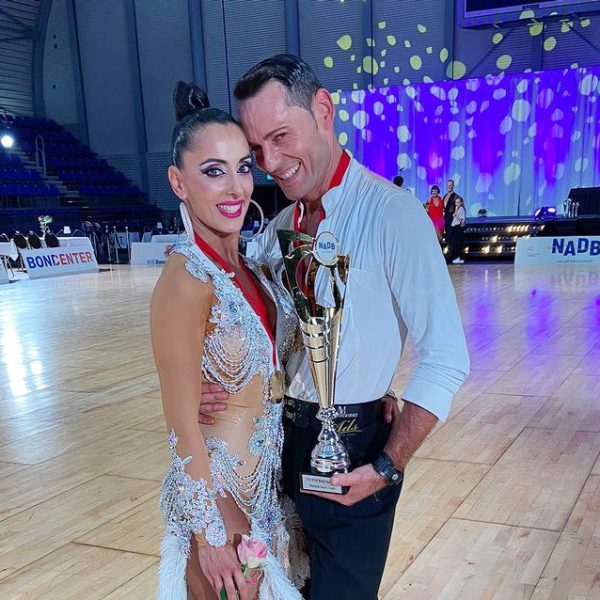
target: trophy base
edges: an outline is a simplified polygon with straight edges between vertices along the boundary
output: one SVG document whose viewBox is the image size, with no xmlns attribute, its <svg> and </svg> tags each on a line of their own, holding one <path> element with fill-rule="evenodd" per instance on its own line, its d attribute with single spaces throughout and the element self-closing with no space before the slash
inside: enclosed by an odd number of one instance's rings
<svg viewBox="0 0 600 600">
<path fill-rule="evenodd" d="M 349 490 L 349 486 L 336 486 L 330 483 L 330 479 L 334 473 L 328 475 L 311 472 L 312 473 L 300 473 L 300 491 L 321 492 L 342 495 L 346 494 Z"/>
</svg>

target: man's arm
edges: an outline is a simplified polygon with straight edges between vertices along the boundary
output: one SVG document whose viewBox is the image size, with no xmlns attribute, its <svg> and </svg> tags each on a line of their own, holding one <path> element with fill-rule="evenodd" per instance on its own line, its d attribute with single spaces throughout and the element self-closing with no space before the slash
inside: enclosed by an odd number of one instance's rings
<svg viewBox="0 0 600 600">
<path fill-rule="evenodd" d="M 381 216 L 382 229 L 381 242 L 382 259 L 390 287 L 398 306 L 401 317 L 415 346 L 419 360 L 410 382 L 403 394 L 404 408 L 395 410 L 392 429 L 385 450 L 398 470 L 403 470 L 416 450 L 422 443 L 439 419 L 446 419 L 452 398 L 466 378 L 469 368 L 469 360 L 461 321 L 452 284 L 431 223 L 415 198 L 406 193 L 396 202 L 390 202 Z M 317 494 L 323 497 L 351 506 L 388 484 L 374 469 L 372 465 L 364 465 L 347 474 L 340 474 L 332 477 L 332 484 L 351 487 L 347 495 Z"/>
<path fill-rule="evenodd" d="M 405 401 L 402 411 L 394 401 L 392 402 L 392 429 L 384 450 L 392 459 L 397 470 L 403 471 L 413 454 L 418 448 L 438 421 L 437 417 L 421 407 Z M 348 506 L 352 506 L 387 486 L 389 482 L 376 472 L 372 464 L 368 464 L 357 468 L 346 474 L 335 474 L 330 481 L 333 485 L 350 487 L 348 493 L 343 495 L 314 492 L 307 492 L 339 503 Z"/>
<path fill-rule="evenodd" d="M 384 450 L 390 456 L 397 470 L 403 471 L 415 452 L 420 446 L 438 421 L 437 417 L 425 409 L 409 402 L 405 402 L 403 408 L 395 414 L 392 423 L 392 429 Z"/>
<path fill-rule="evenodd" d="M 400 317 L 407 330 L 418 356 L 418 361 L 407 387 L 402 394 L 403 400 L 421 407 L 439 419 L 445 420 L 450 410 L 452 400 L 469 373 L 469 358 L 462 323 L 454 289 L 432 223 L 418 206 L 418 201 L 409 193 L 395 202 L 389 202 L 382 215 L 381 249 L 383 262 L 391 291 L 396 301 Z"/>
</svg>

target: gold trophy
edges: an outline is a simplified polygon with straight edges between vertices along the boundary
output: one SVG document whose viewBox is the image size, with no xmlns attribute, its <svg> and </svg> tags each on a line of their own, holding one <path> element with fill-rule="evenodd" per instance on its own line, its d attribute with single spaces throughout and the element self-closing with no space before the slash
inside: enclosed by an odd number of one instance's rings
<svg viewBox="0 0 600 600">
<path fill-rule="evenodd" d="M 348 453 L 335 429 L 334 422 L 337 412 L 334 406 L 335 390 L 335 378 L 339 348 L 343 307 L 349 267 L 349 256 L 339 256 L 339 243 L 331 232 L 323 232 L 315 238 L 299 232 L 279 230 L 278 237 L 289 287 L 299 320 L 300 329 L 319 403 L 318 419 L 323 423 L 317 443 L 311 454 L 311 473 L 301 473 L 301 490 L 343 494 L 347 492 L 347 488 L 330 484 L 330 477 L 337 472 L 347 472 L 350 466 Z M 316 303 L 315 288 L 317 277 L 328 287 L 331 307 Z"/>
</svg>

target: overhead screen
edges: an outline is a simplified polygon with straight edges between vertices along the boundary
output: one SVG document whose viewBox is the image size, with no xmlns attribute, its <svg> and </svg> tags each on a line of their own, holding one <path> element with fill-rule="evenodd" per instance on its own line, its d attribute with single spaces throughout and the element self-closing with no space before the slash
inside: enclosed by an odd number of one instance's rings
<svg viewBox="0 0 600 600">
<path fill-rule="evenodd" d="M 580 0 L 550 0 L 533 3 L 526 3 L 521 0 L 457 0 L 457 8 L 458 22 L 461 27 L 478 27 L 506 22 L 517 21 L 522 18 L 543 18 L 553 16 L 581 15 L 592 12 L 600 11 L 600 1 Z"/>
</svg>

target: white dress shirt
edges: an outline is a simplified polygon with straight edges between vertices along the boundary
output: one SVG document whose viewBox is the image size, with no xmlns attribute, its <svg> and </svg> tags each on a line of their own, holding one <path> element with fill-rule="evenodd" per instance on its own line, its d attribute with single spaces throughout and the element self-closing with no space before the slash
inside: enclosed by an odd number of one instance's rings
<svg viewBox="0 0 600 600">
<path fill-rule="evenodd" d="M 343 315 L 341 339 L 336 379 L 335 404 L 340 405 L 366 402 L 381 398 L 390 387 L 408 333 L 413 341 L 419 360 L 402 398 L 424 408 L 442 420 L 447 417 L 453 397 L 469 372 L 469 360 L 463 329 L 454 291 L 432 223 L 415 196 L 372 173 L 356 161 L 352 160 L 340 185 L 328 191 L 321 199 L 326 215 L 317 232 L 330 231 L 339 239 L 340 254 L 350 255 L 350 268 Z M 294 205 L 283 210 L 259 237 L 253 258 L 269 268 L 274 279 L 281 284 L 283 265 L 276 230 L 293 229 Z M 288 395 L 298 399 L 317 402 L 316 394 L 304 350 L 292 356 L 287 365 Z M 315 298 L 322 304 L 318 290 Z"/>
</svg>

